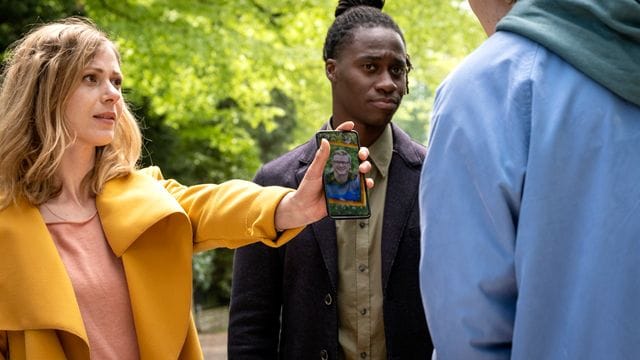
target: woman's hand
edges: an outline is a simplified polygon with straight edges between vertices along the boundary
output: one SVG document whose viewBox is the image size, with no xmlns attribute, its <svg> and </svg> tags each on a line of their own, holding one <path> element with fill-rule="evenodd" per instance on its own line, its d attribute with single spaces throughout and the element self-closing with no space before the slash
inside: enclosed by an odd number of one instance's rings
<svg viewBox="0 0 640 360">
<path fill-rule="evenodd" d="M 282 200 L 276 210 L 275 217 L 275 225 L 277 230 L 282 230 L 299 227 L 305 225 L 315 222 L 327 216 L 322 177 L 325 165 L 328 160 L 330 152 L 330 145 L 326 139 L 322 139 L 320 146 L 300 185 L 296 191 L 287 194 Z M 360 147 L 358 155 L 362 162 L 359 166 L 359 171 L 364 174 L 368 173 L 371 169 L 371 165 L 367 159 L 369 154 L 367 147 Z M 347 131 L 352 130 L 354 126 L 353 122 L 348 121 L 341 124 L 335 129 Z M 372 179 L 366 177 L 366 182 L 367 188 L 372 188 L 374 184 Z"/>
</svg>

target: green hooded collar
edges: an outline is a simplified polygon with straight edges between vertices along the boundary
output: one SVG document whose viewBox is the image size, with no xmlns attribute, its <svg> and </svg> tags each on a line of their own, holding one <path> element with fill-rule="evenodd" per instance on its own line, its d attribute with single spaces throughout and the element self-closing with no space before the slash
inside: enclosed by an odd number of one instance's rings
<svg viewBox="0 0 640 360">
<path fill-rule="evenodd" d="M 518 0 L 510 12 L 497 24 L 497 29 L 520 34 L 540 44 L 556 54 L 594 80 L 626 100 L 640 106 L 640 0 Z"/>
</svg>

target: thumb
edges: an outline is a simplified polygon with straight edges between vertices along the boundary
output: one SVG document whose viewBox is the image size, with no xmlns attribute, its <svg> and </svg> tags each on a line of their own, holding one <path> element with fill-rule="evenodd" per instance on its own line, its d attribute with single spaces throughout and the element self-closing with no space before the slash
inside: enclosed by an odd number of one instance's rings
<svg viewBox="0 0 640 360">
<path fill-rule="evenodd" d="M 320 145 L 310 166 L 308 169 L 305 177 L 309 180 L 313 180 L 322 179 L 322 175 L 329 156 L 329 151 L 330 147 L 329 142 L 325 139 L 321 139 Z"/>
</svg>

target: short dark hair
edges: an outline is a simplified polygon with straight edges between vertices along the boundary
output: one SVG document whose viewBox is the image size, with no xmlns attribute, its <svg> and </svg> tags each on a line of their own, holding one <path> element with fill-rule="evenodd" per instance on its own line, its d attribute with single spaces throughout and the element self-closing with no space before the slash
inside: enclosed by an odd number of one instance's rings
<svg viewBox="0 0 640 360">
<path fill-rule="evenodd" d="M 394 20 L 388 15 L 381 11 L 384 5 L 384 0 L 339 0 L 338 4 L 335 11 L 335 20 L 328 30 L 323 49 L 323 58 L 324 60 L 337 58 L 342 49 L 353 40 L 353 33 L 355 29 L 362 28 L 366 28 L 381 27 L 390 29 L 398 33 L 402 40 L 403 44 L 406 44 L 402 31 Z M 408 54 L 406 54 L 406 62 L 409 71 L 412 67 Z M 407 91 L 408 89 L 408 77 L 407 80 Z"/>
<path fill-rule="evenodd" d="M 335 11 L 336 18 L 327 33 L 323 50 L 323 59 L 335 58 L 345 44 L 346 44 L 352 39 L 354 30 L 362 27 L 366 28 L 379 27 L 389 28 L 398 33 L 402 39 L 403 43 L 405 42 L 403 34 L 399 27 L 391 17 L 381 11 L 384 4 L 383 0 L 340 0 Z"/>
</svg>

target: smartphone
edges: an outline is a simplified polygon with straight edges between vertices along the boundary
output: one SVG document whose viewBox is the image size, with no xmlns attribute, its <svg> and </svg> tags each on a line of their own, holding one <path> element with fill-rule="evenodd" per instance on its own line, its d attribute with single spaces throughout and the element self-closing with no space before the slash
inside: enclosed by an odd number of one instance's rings
<svg viewBox="0 0 640 360">
<path fill-rule="evenodd" d="M 324 130 L 316 133 L 316 143 L 319 148 L 322 139 L 327 139 L 330 144 L 330 155 L 323 173 L 323 183 L 328 215 L 334 219 L 354 219 L 369 218 L 371 214 L 369 206 L 368 194 L 364 175 L 359 172 L 360 161 L 358 154 L 360 146 L 357 131 L 336 131 Z"/>
</svg>

